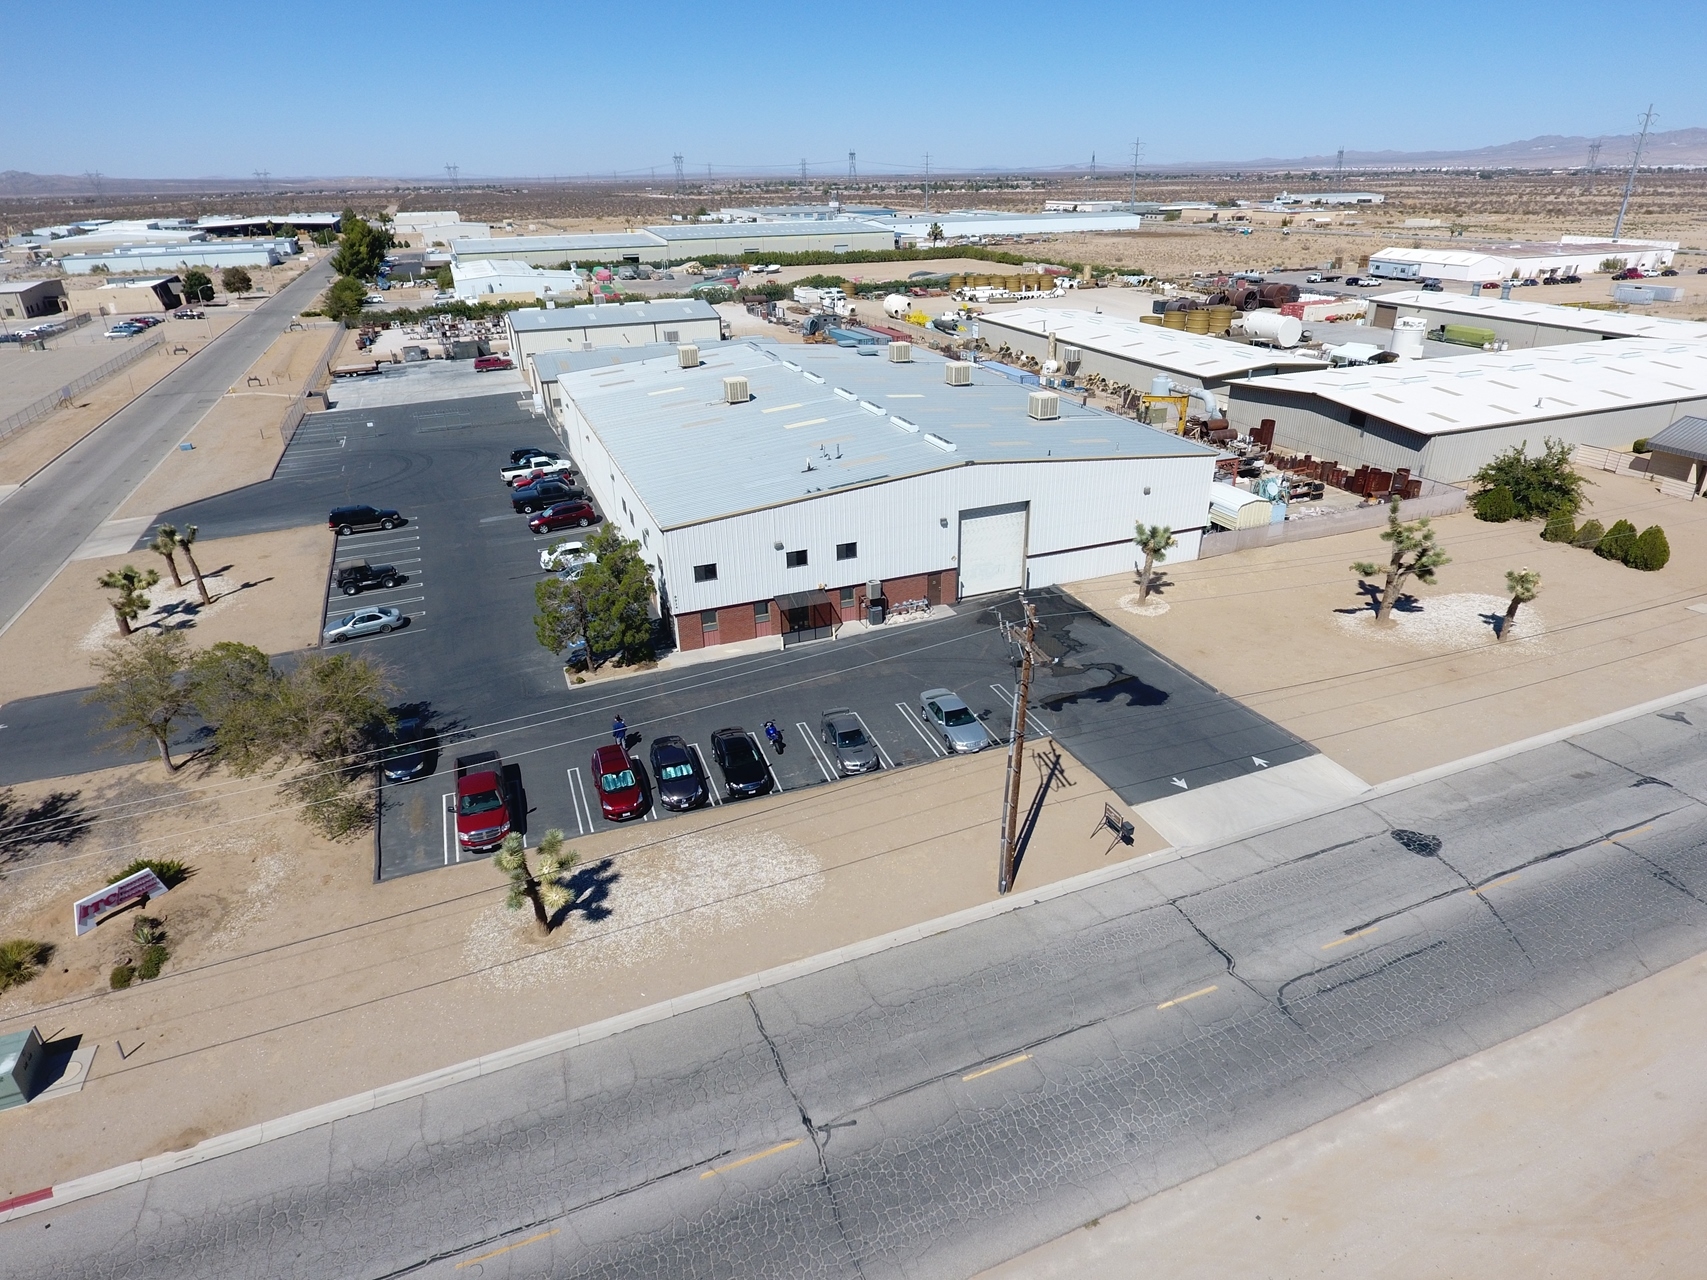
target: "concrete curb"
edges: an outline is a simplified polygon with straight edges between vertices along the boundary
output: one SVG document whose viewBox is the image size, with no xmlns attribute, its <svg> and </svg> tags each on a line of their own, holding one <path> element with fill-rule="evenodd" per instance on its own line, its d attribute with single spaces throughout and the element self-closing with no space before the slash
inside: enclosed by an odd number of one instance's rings
<svg viewBox="0 0 1707 1280">
<path fill-rule="evenodd" d="M 0 1202 L 0 1223 L 64 1205 L 402 1101 L 703 1008 L 971 924 L 1062 897 L 1234 842 L 1254 837 L 1652 713 L 1680 703 L 1707 697 L 1707 685 L 1700 686 L 1377 785 L 1351 799 L 1249 830 L 1233 839 L 1189 848 L 1171 848 L 1003 898 L 592 1023 L 208 1139 L 192 1147 L 132 1162 Z"/>
</svg>

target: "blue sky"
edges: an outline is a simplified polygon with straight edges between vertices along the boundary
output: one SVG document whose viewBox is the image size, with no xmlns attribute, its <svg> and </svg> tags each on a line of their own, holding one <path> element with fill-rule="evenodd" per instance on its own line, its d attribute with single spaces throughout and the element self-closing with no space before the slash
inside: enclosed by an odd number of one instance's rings
<svg viewBox="0 0 1707 1280">
<path fill-rule="evenodd" d="M 927 152 L 941 170 L 1082 163 L 1127 167 L 1135 135 L 1149 164 L 1331 153 L 1335 150 L 1469 148 L 1546 134 L 1628 133 L 1651 97 L 1661 130 L 1707 125 L 1707 77 L 1696 73 L 1707 50 L 1702 0 L 1404 5 L 1175 0 L 1171 3 L 777 4 L 767 0 L 633 3 L 304 3 L 267 7 L 98 0 L 30 5 L 4 0 L 9 64 L 36 63 L 62 88 L 13 97 L 0 143 L 0 169 L 127 176 L 436 175 L 455 162 L 463 178 L 670 172 L 678 150 L 691 172 L 765 171 L 845 175 L 848 150 L 857 151 L 862 175 L 917 169 Z"/>
</svg>

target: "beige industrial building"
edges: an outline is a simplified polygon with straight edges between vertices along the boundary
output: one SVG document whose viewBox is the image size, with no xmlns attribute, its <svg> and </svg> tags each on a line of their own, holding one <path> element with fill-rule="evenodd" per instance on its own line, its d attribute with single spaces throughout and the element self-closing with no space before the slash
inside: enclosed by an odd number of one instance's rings
<svg viewBox="0 0 1707 1280">
<path fill-rule="evenodd" d="M 1491 331 L 1496 339 L 1516 349 L 1634 337 L 1707 342 L 1707 322 L 1562 306 L 1515 297 L 1507 299 L 1417 290 L 1380 295 L 1371 300 L 1371 325 L 1390 330 L 1397 319 L 1412 316 L 1423 318 L 1431 330 L 1445 324 L 1466 325 Z"/>
<path fill-rule="evenodd" d="M 91 292 L 102 314 L 113 315 L 163 313 L 184 305 L 181 277 L 175 275 L 113 281 Z"/>
<path fill-rule="evenodd" d="M 58 279 L 43 280 L 12 280 L 0 281 L 0 319 L 17 320 L 55 315 L 70 309 L 64 284 Z"/>
</svg>

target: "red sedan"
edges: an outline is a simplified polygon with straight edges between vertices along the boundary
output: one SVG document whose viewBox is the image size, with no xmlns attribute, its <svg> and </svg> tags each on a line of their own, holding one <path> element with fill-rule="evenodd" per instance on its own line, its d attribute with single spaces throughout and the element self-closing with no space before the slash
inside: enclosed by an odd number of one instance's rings
<svg viewBox="0 0 1707 1280">
<path fill-rule="evenodd" d="M 647 810 L 645 791 L 638 775 L 638 767 L 623 748 L 611 743 L 597 748 L 592 756 L 590 773 L 596 782 L 603 815 L 607 820 L 619 821 L 640 816 Z"/>
<path fill-rule="evenodd" d="M 599 517 L 592 505 L 584 501 L 571 501 L 552 505 L 531 518 L 528 523 L 531 531 L 536 534 L 545 534 L 571 527 L 586 527 L 599 521 Z"/>
</svg>

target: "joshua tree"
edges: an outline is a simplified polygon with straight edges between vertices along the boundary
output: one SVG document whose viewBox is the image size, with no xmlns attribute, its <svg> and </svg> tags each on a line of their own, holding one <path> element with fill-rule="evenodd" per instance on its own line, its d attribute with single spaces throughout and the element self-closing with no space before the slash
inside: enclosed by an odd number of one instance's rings
<svg viewBox="0 0 1707 1280">
<path fill-rule="evenodd" d="M 1150 589 L 1154 564 L 1164 562 L 1168 550 L 1178 544 L 1169 526 L 1158 525 L 1150 526 L 1138 521 L 1135 526 L 1134 544 L 1144 557 L 1139 584 L 1139 602 L 1144 604 Z"/>
<path fill-rule="evenodd" d="M 1433 585 L 1436 569 L 1451 562 L 1444 550 L 1436 545 L 1435 534 L 1427 517 L 1408 524 L 1399 520 L 1400 500 L 1395 496 L 1391 503 L 1387 530 L 1379 536 L 1393 545 L 1388 565 L 1384 566 L 1386 582 L 1376 610 L 1376 621 L 1386 620 L 1406 580 L 1413 575 L 1422 583 Z M 1356 562 L 1350 568 L 1359 575 L 1370 576 L 1382 571 L 1384 567 L 1372 562 Z"/>
<path fill-rule="evenodd" d="M 212 600 L 208 592 L 200 570 L 191 550 L 192 543 L 196 540 L 198 529 L 196 525 L 188 525 L 181 531 L 176 532 L 177 544 L 184 554 L 194 579 L 204 606 L 211 605 Z"/>
<path fill-rule="evenodd" d="M 169 568 L 175 587 L 181 588 L 184 584 L 176 564 L 175 555 L 177 548 L 177 532 L 174 526 L 166 523 L 158 527 L 156 537 L 148 548 L 164 558 Z"/>
<path fill-rule="evenodd" d="M 933 222 L 928 230 L 927 235 L 933 246 L 940 243 L 944 237 L 944 231 L 939 223 Z"/>
<path fill-rule="evenodd" d="M 122 569 L 108 572 L 98 579 L 98 585 L 105 589 L 119 593 L 111 602 L 122 636 L 132 635 L 132 622 L 150 607 L 150 601 L 143 592 L 159 583 L 159 573 L 153 569 L 142 571 L 126 564 Z"/>
<path fill-rule="evenodd" d="M 530 871 L 521 835 L 513 832 L 506 837 L 494 855 L 494 865 L 510 879 L 510 887 L 507 905 L 511 910 L 519 910 L 525 901 L 532 905 L 536 921 L 542 934 L 550 934 L 552 915 L 573 901 L 573 893 L 562 881 L 577 862 L 576 854 L 562 851 L 564 836 L 561 830 L 552 829 L 545 832 L 540 841 L 537 874 Z"/>
<path fill-rule="evenodd" d="M 1505 577 L 1507 589 L 1512 596 L 1498 632 L 1498 639 L 1503 642 L 1512 630 L 1520 605 L 1533 601 L 1539 593 L 1542 577 L 1538 572 L 1525 569 L 1507 571 Z"/>
</svg>

